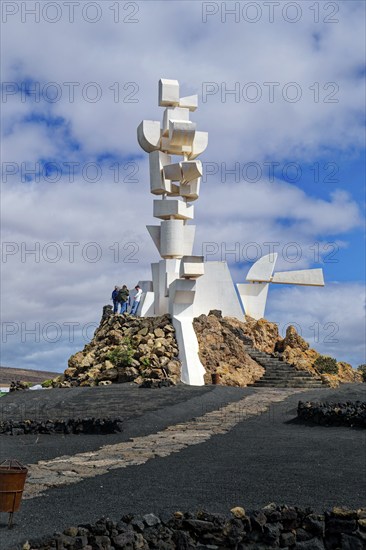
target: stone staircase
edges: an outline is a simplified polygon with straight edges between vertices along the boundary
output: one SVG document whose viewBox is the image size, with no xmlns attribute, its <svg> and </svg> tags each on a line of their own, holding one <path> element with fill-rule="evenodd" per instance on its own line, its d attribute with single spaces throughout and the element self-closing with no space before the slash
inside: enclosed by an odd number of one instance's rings
<svg viewBox="0 0 366 550">
<path fill-rule="evenodd" d="M 276 387 L 307 388 L 317 388 L 324 387 L 320 377 L 317 377 L 306 371 L 298 370 L 293 366 L 272 355 L 258 350 L 250 345 L 246 344 L 246 350 L 249 356 L 259 364 L 265 368 L 265 373 L 262 378 L 250 386 L 253 387 Z"/>
</svg>

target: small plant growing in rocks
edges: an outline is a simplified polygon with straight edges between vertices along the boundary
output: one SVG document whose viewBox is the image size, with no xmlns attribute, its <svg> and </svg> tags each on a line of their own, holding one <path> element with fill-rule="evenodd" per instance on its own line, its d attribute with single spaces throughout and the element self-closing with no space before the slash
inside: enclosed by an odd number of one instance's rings
<svg viewBox="0 0 366 550">
<path fill-rule="evenodd" d="M 333 358 L 329 356 L 320 355 L 315 361 L 313 365 L 314 368 L 321 374 L 338 374 L 338 365 L 336 359 Z"/>
<path fill-rule="evenodd" d="M 113 365 L 118 366 L 129 366 L 132 364 L 132 360 L 134 355 L 134 350 L 132 346 L 131 342 L 129 338 L 125 338 L 122 346 L 118 346 L 107 354 L 107 359 L 110 360 Z"/>
<path fill-rule="evenodd" d="M 53 381 L 52 379 L 48 379 L 44 381 L 41 384 L 42 387 L 44 388 L 48 388 L 53 387 Z"/>
<path fill-rule="evenodd" d="M 366 364 L 362 364 L 357 367 L 357 371 L 359 371 L 361 373 L 362 379 L 363 382 L 366 383 Z"/>
</svg>

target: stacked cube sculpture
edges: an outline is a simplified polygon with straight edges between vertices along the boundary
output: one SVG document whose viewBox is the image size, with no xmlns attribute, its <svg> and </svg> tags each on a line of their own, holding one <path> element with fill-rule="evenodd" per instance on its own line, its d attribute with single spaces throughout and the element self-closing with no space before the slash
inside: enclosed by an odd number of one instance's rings
<svg viewBox="0 0 366 550">
<path fill-rule="evenodd" d="M 192 256 L 195 227 L 187 225 L 187 221 L 194 218 L 194 207 L 191 203 L 198 199 L 202 172 L 202 163 L 195 158 L 206 149 L 208 141 L 208 133 L 196 131 L 196 124 L 190 121 L 190 113 L 196 110 L 198 102 L 197 96 L 193 96 L 180 98 L 178 81 L 174 80 L 160 79 L 159 84 L 159 106 L 165 107 L 162 128 L 159 121 L 143 121 L 138 128 L 138 140 L 141 147 L 149 154 L 150 172 L 150 189 L 152 194 L 161 197 L 155 199 L 153 205 L 154 217 L 161 220 L 160 225 L 147 227 L 150 234 L 163 260 L 152 265 L 152 290 L 146 294 L 142 314 L 160 315 L 169 312 L 172 316 L 176 331 L 182 365 L 182 382 L 193 385 L 204 385 L 203 375 L 205 371 L 198 357 L 198 344 L 193 327 L 193 306 L 196 290 L 196 279 L 204 274 L 203 256 Z M 184 157 L 181 162 L 172 162 L 172 155 Z"/>
</svg>

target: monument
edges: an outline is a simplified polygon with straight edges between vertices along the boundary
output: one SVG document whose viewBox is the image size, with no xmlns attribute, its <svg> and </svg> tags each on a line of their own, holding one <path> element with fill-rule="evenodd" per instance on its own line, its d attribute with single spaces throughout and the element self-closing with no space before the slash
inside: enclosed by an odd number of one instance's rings
<svg viewBox="0 0 366 550">
<path fill-rule="evenodd" d="M 243 319 L 243 305 L 246 313 L 256 318 L 263 317 L 269 283 L 312 284 L 324 284 L 321 270 L 308 270 L 273 274 L 274 263 L 267 255 L 255 263 L 247 275 L 248 284 L 238 285 L 238 296 L 227 263 L 215 261 L 205 262 L 203 256 L 193 255 L 195 225 L 190 223 L 194 218 L 194 203 L 199 197 L 203 164 L 197 158 L 208 146 L 208 133 L 196 130 L 196 124 L 190 120 L 190 116 L 198 107 L 198 95 L 180 97 L 180 89 L 178 80 L 160 79 L 159 84 L 159 106 L 164 107 L 163 121 L 143 120 L 137 130 L 138 141 L 143 150 L 149 154 L 150 178 L 150 192 L 157 197 L 153 202 L 153 216 L 160 220 L 160 224 L 146 227 L 161 257 L 160 261 L 151 264 L 152 280 L 138 282 L 144 292 L 139 311 L 140 316 L 156 316 L 170 313 L 175 328 L 182 368 L 182 382 L 191 385 L 204 385 L 204 368 L 199 358 L 197 338 L 193 326 L 193 318 L 214 309 L 221 310 L 223 315 Z M 172 156 L 182 158 L 177 163 Z"/>
</svg>

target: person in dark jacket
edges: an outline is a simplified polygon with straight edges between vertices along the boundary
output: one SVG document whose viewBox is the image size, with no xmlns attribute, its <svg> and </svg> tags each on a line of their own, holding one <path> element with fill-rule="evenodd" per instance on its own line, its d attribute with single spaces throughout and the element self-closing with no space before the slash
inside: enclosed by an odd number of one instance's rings
<svg viewBox="0 0 366 550">
<path fill-rule="evenodd" d="M 121 289 L 119 290 L 118 295 L 118 301 L 120 304 L 120 313 L 122 314 L 126 312 L 127 312 L 127 308 L 129 299 L 129 291 L 126 285 L 123 285 Z"/>
<path fill-rule="evenodd" d="M 111 300 L 113 301 L 113 312 L 114 314 L 118 312 L 118 293 L 121 287 L 115 286 L 111 296 Z"/>
</svg>

